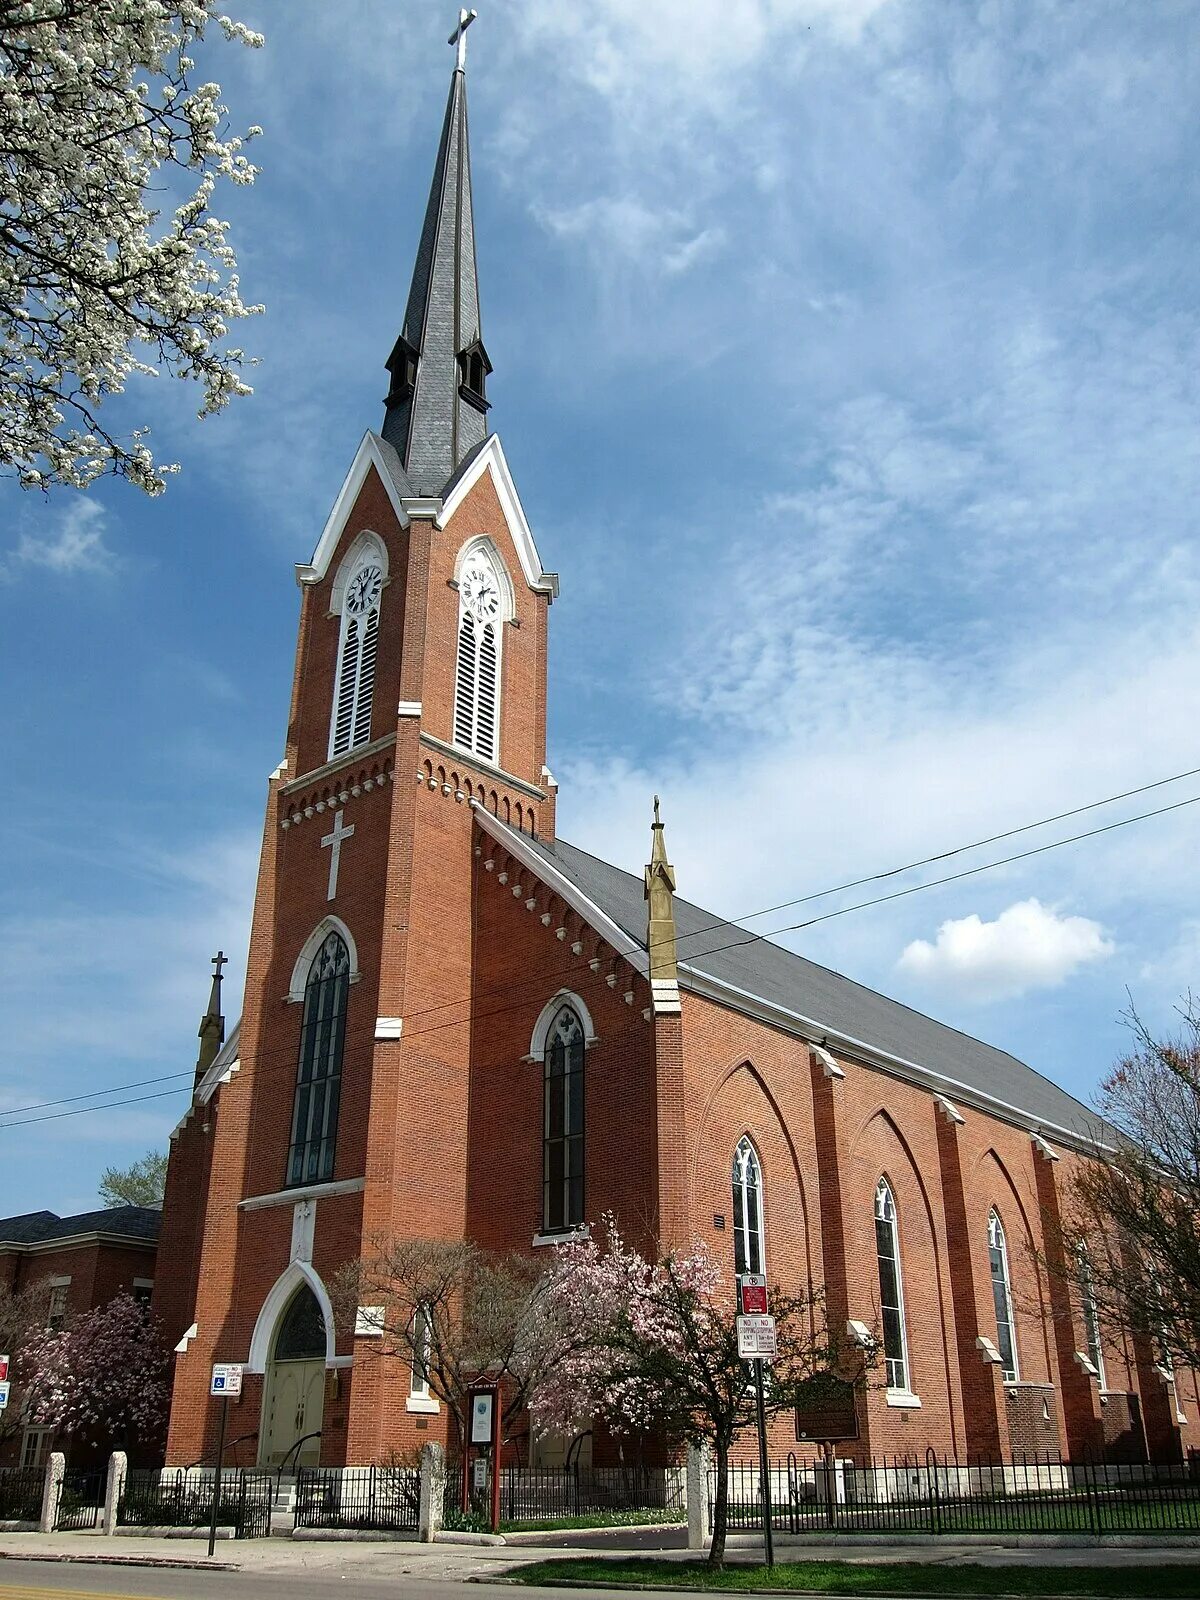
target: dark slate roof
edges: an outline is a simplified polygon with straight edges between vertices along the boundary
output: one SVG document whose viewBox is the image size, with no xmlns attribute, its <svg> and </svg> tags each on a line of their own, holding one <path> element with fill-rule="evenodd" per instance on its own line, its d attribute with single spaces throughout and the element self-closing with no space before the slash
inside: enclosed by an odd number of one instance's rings
<svg viewBox="0 0 1200 1600">
<path fill-rule="evenodd" d="M 388 405 L 381 433 L 395 448 L 405 473 L 419 495 L 437 495 L 465 457 L 487 435 L 486 415 L 461 397 L 457 356 L 482 338 L 476 270 L 465 73 L 454 71 L 400 338 L 419 356 L 415 390 Z"/>
<path fill-rule="evenodd" d="M 48 1210 L 0 1219 L 0 1245 L 42 1243 L 97 1232 L 151 1242 L 158 1240 L 161 1224 L 161 1209 L 136 1206 L 118 1206 L 61 1218 Z"/>
<path fill-rule="evenodd" d="M 817 1027 L 960 1084 L 1013 1108 L 1032 1122 L 1087 1138 L 1096 1136 L 1103 1126 L 1093 1111 L 1038 1072 L 1010 1054 L 941 1023 L 765 939 L 758 938 L 677 896 L 675 901 L 679 961 L 704 975 L 812 1021 Z M 646 942 L 646 914 L 642 879 L 563 841 L 530 840 L 581 892 L 644 949 Z M 954 1089 L 947 1083 L 946 1093 L 952 1100 Z"/>
</svg>

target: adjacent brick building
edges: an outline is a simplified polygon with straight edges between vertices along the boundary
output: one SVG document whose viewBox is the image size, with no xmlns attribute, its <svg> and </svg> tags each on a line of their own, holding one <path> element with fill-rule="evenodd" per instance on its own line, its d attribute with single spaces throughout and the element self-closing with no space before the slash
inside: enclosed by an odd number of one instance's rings
<svg viewBox="0 0 1200 1600">
<path fill-rule="evenodd" d="M 643 1245 L 701 1239 L 787 1286 L 823 1286 L 838 1321 L 886 1333 L 889 1382 L 863 1401 L 861 1452 L 1006 1456 L 1012 1451 L 1175 1456 L 1195 1437 L 1200 1402 L 1191 1379 L 1168 1382 L 1143 1349 L 1100 1345 L 1079 1296 L 1036 1264 L 1044 1226 L 1092 1132 L 1086 1109 L 1023 1063 L 709 915 L 676 895 L 660 823 L 644 879 L 595 859 L 556 836 L 554 781 L 546 765 L 547 622 L 558 579 L 544 569 L 489 415 L 476 276 L 464 72 L 455 71 L 381 431 L 365 435 L 300 581 L 299 637 L 284 756 L 269 785 L 242 1021 L 225 1044 L 212 1032 L 191 1108 L 173 1137 L 156 1304 L 178 1349 L 167 1459 L 187 1463 L 212 1450 L 217 1417 L 206 1396 L 212 1361 L 246 1364 L 237 1434 L 258 1430 L 258 1459 L 369 1464 L 446 1433 L 437 1403 L 399 1362 L 378 1360 L 369 1315 L 335 1326 L 326 1287 L 341 1266 L 385 1236 L 474 1238 L 491 1247 L 538 1250 L 607 1210 Z"/>
<path fill-rule="evenodd" d="M 45 1210 L 0 1220 L 0 1290 L 16 1294 L 32 1289 L 46 1327 L 54 1329 L 126 1292 L 149 1304 L 154 1287 L 161 1212 L 155 1208 L 125 1205 L 66 1217 Z M 41 1465 L 51 1448 L 63 1448 L 65 1441 L 56 1441 L 52 1429 L 25 1426 L 21 1419 L 20 1390 L 14 1385 L 10 1409 L 0 1415 L 0 1464 Z"/>
</svg>

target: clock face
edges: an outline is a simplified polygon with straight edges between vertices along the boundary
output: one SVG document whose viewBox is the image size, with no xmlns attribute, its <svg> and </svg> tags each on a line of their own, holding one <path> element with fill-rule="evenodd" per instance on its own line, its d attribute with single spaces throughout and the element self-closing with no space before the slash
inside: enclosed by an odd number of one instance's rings
<svg viewBox="0 0 1200 1600">
<path fill-rule="evenodd" d="M 346 606 L 348 611 L 354 614 L 360 614 L 373 608 L 377 603 L 382 589 L 383 577 L 380 567 L 376 565 L 370 565 L 359 570 L 351 580 L 346 597 Z"/>
<path fill-rule="evenodd" d="M 499 590 L 494 576 L 485 565 L 472 563 L 467 566 L 460 582 L 460 591 L 465 607 L 481 622 L 493 620 L 498 616 L 500 600 Z"/>
</svg>

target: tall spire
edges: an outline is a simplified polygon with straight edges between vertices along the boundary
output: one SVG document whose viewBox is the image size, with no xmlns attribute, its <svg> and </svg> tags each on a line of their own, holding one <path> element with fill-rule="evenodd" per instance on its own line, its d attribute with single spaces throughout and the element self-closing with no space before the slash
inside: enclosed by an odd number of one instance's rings
<svg viewBox="0 0 1200 1600">
<path fill-rule="evenodd" d="M 198 1083 L 215 1059 L 225 1039 L 225 1023 L 221 1002 L 222 968 L 228 962 L 222 950 L 212 959 L 213 973 L 207 1011 L 202 1018 L 198 1033 L 200 1043 L 194 1080 Z"/>
<path fill-rule="evenodd" d="M 486 379 L 491 367 L 482 343 L 476 268 L 465 79 L 465 33 L 476 13 L 463 10 L 450 41 L 457 51 L 434 173 L 401 333 L 386 364 L 391 375 L 382 434 L 395 448 L 417 494 L 438 495 L 464 459 L 487 435 Z"/>
</svg>

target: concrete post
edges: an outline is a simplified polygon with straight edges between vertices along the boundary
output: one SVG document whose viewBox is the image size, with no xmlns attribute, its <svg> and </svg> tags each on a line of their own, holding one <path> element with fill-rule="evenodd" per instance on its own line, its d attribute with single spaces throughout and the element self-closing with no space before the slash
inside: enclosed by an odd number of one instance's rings
<svg viewBox="0 0 1200 1600">
<path fill-rule="evenodd" d="M 50 1453 L 46 1468 L 39 1526 L 39 1532 L 50 1533 L 54 1530 L 65 1471 L 65 1455 L 58 1451 Z"/>
<path fill-rule="evenodd" d="M 118 1507 L 124 1488 L 127 1472 L 127 1455 L 123 1452 L 113 1452 L 109 1461 L 106 1482 L 103 1524 L 103 1535 L 110 1536 L 116 1533 Z"/>
<path fill-rule="evenodd" d="M 689 1445 L 687 1455 L 687 1482 L 688 1548 L 695 1550 L 706 1549 L 711 1539 L 711 1528 L 708 1491 L 708 1484 L 711 1455 L 707 1442 L 700 1445 Z"/>
<path fill-rule="evenodd" d="M 442 1445 L 430 1441 L 422 1449 L 420 1455 L 420 1489 L 418 1538 L 420 1542 L 434 1542 L 442 1524 L 446 1475 L 445 1455 Z"/>
</svg>

